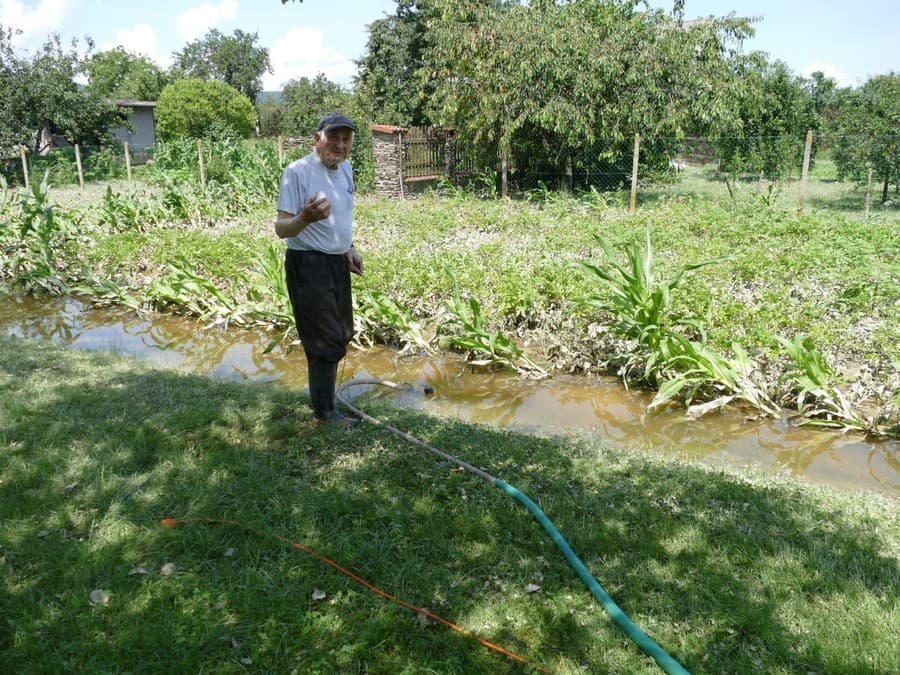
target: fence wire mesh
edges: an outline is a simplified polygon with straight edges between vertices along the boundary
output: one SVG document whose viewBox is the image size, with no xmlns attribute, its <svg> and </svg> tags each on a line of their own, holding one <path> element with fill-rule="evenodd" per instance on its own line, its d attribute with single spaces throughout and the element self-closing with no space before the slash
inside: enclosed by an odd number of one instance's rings
<svg viewBox="0 0 900 675">
<path fill-rule="evenodd" d="M 80 182 L 78 165 L 80 160 L 82 177 L 85 182 L 120 179 L 128 176 L 128 163 L 135 166 L 147 160 L 147 153 L 136 153 L 130 150 L 127 159 L 123 146 L 79 146 L 77 152 L 74 146 L 56 147 L 44 152 L 19 151 L 7 153 L 0 164 L 0 173 L 10 186 L 26 185 L 25 172 L 27 166 L 29 182 L 41 182 L 46 174 L 51 184 L 56 185 L 76 184 Z"/>
</svg>

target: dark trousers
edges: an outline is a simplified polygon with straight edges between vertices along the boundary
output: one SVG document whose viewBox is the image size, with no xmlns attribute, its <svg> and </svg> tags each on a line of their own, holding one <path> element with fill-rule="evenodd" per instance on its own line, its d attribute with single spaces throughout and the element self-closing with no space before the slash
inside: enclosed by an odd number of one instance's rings
<svg viewBox="0 0 900 675">
<path fill-rule="evenodd" d="M 296 325 L 309 365 L 337 364 L 345 355 L 347 346 L 353 338 L 352 297 L 349 264 L 345 255 L 334 255 L 313 251 L 300 251 L 287 248 L 285 262 L 286 280 Z"/>
</svg>

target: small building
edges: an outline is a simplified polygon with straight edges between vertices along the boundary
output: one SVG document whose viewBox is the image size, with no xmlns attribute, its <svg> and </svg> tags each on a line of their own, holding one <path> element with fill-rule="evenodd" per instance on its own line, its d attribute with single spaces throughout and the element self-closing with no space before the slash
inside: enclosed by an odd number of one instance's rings
<svg viewBox="0 0 900 675">
<path fill-rule="evenodd" d="M 155 145 L 155 124 L 154 111 L 157 103 L 151 101 L 115 100 L 111 102 L 118 106 L 131 109 L 127 118 L 133 127 L 133 131 L 125 127 L 119 127 L 111 130 L 112 134 L 123 143 L 128 143 L 130 152 L 135 161 L 139 162 L 146 158 L 146 151 Z"/>
</svg>

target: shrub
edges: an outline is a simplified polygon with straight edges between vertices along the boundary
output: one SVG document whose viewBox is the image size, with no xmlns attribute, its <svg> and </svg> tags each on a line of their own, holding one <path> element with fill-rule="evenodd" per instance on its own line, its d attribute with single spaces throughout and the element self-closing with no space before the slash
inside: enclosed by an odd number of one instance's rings
<svg viewBox="0 0 900 675">
<path fill-rule="evenodd" d="M 184 79 L 167 86 L 161 93 L 156 107 L 156 132 L 161 141 L 184 137 L 199 139 L 225 138 L 229 136 L 245 138 L 251 135 L 255 127 L 255 113 L 252 103 L 237 90 L 222 82 L 193 79 Z"/>
</svg>

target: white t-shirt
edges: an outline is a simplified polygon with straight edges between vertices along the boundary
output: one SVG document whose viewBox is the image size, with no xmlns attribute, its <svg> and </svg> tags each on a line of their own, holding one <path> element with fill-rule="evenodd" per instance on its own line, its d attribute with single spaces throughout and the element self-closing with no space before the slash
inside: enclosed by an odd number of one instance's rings
<svg viewBox="0 0 900 675">
<path fill-rule="evenodd" d="M 300 213 L 313 194 L 324 195 L 331 204 L 331 212 L 328 218 L 310 224 L 297 235 L 284 240 L 288 247 L 297 250 L 312 250 L 332 254 L 342 254 L 348 251 L 352 243 L 352 221 L 355 189 L 350 162 L 345 160 L 334 169 L 329 169 L 323 165 L 314 151 L 291 163 L 284 170 L 281 178 L 277 210 L 295 214 Z"/>
</svg>

